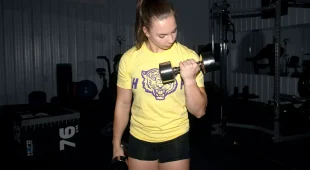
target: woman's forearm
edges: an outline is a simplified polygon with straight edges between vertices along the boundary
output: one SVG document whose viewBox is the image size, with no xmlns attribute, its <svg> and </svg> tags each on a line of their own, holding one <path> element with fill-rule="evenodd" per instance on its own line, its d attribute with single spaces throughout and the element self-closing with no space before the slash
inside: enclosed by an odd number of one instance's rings
<svg viewBox="0 0 310 170">
<path fill-rule="evenodd" d="M 184 82 L 184 86 L 186 101 L 186 105 L 189 112 L 195 116 L 195 117 L 200 118 L 204 115 L 206 111 L 207 101 L 207 97 L 205 93 L 203 93 L 197 85 L 196 81 L 195 80 L 191 80 L 191 81 Z"/>
<path fill-rule="evenodd" d="M 125 130 L 127 126 L 129 121 L 130 105 L 126 104 L 117 104 L 115 109 L 113 127 L 113 146 L 120 146 L 121 144 L 122 137 Z"/>
</svg>

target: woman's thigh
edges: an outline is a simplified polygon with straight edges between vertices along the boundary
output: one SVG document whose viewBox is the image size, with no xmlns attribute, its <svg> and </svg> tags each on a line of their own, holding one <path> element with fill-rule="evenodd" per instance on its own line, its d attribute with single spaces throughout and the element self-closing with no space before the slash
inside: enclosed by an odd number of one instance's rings
<svg viewBox="0 0 310 170">
<path fill-rule="evenodd" d="M 188 133 L 184 134 L 179 137 L 170 141 L 165 142 L 160 145 L 159 148 L 159 170 L 169 170 L 173 169 L 184 170 L 189 170 L 190 162 L 190 157 L 189 138 Z"/>
<path fill-rule="evenodd" d="M 129 170 L 158 170 L 158 154 L 156 150 L 156 144 L 143 141 L 136 138 L 131 135 L 129 137 L 128 160 L 128 166 Z"/>
<path fill-rule="evenodd" d="M 189 136 L 188 133 L 186 133 L 174 139 L 160 144 L 158 149 L 159 153 L 159 163 L 164 163 L 169 162 L 178 161 L 191 158 L 190 157 Z"/>
<path fill-rule="evenodd" d="M 134 158 L 128 157 L 128 169 L 131 170 L 159 170 L 158 167 L 158 160 L 151 161 L 139 160 Z"/>
</svg>

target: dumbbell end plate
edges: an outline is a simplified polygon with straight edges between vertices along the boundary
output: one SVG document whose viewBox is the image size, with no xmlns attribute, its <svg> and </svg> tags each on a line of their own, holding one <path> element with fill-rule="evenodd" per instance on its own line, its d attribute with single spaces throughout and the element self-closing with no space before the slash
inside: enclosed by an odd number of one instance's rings
<svg viewBox="0 0 310 170">
<path fill-rule="evenodd" d="M 163 84 L 166 84 L 171 83 L 175 81 L 175 76 L 174 71 L 171 65 L 171 62 L 167 61 L 169 62 L 160 63 L 159 66 L 159 71 L 161 78 Z"/>
<path fill-rule="evenodd" d="M 204 52 L 206 53 L 202 53 L 200 57 L 200 58 L 202 62 L 201 68 L 203 73 L 215 71 L 216 69 L 216 65 L 215 61 L 214 56 L 211 52 Z"/>
</svg>

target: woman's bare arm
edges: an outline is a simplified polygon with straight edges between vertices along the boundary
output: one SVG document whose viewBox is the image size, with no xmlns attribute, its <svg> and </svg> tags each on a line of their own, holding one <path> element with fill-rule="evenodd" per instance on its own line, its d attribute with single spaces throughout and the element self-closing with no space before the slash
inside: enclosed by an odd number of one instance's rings
<svg viewBox="0 0 310 170">
<path fill-rule="evenodd" d="M 120 146 L 121 144 L 122 136 L 128 124 L 130 112 L 130 110 L 132 102 L 132 91 L 129 89 L 125 89 L 118 87 L 117 88 L 117 96 L 114 114 L 113 131 L 113 146 Z"/>
<path fill-rule="evenodd" d="M 200 118 L 205 115 L 207 104 L 207 95 L 204 88 L 199 88 L 195 80 L 194 80 L 190 82 L 184 82 L 184 86 L 186 99 L 186 105 L 189 112 L 195 116 L 195 117 Z"/>
</svg>

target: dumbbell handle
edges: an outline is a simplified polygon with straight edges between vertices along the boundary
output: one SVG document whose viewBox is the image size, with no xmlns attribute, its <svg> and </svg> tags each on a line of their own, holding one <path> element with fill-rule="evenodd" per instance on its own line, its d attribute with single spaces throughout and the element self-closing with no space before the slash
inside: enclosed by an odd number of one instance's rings
<svg viewBox="0 0 310 170">
<path fill-rule="evenodd" d="M 173 66 L 172 71 L 176 74 L 180 73 L 180 67 L 174 67 Z M 196 63 L 200 66 L 201 66 L 202 62 L 203 61 L 197 61 Z"/>
<path fill-rule="evenodd" d="M 127 157 L 125 156 L 117 156 L 112 159 L 112 163 L 117 161 L 121 161 L 126 162 Z"/>
</svg>

